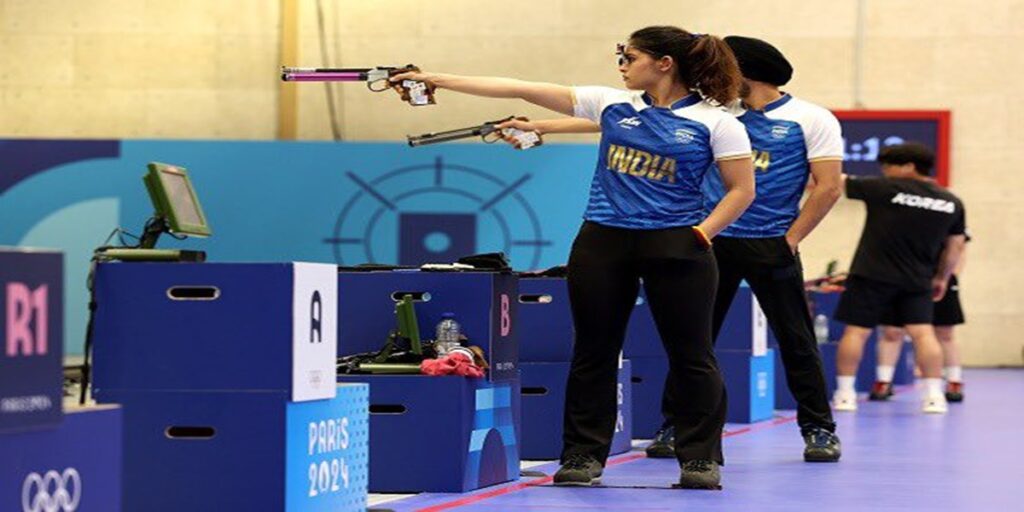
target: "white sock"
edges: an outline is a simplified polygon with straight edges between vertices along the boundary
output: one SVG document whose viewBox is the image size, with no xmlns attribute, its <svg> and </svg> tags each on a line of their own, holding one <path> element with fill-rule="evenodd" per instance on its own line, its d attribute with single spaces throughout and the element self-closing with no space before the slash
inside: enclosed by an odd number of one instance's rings
<svg viewBox="0 0 1024 512">
<path fill-rule="evenodd" d="M 948 366 L 950 367 L 945 367 L 944 371 L 947 381 L 951 382 L 962 383 L 962 366 Z"/>
<path fill-rule="evenodd" d="M 925 378 L 921 380 L 923 380 L 925 387 L 925 396 L 943 395 L 942 380 L 941 378 Z"/>
<path fill-rule="evenodd" d="M 876 368 L 876 379 L 881 382 L 892 383 L 895 371 L 895 366 L 879 365 Z"/>
<path fill-rule="evenodd" d="M 855 376 L 846 376 L 839 375 L 837 378 L 837 390 L 843 392 L 855 393 Z"/>
</svg>

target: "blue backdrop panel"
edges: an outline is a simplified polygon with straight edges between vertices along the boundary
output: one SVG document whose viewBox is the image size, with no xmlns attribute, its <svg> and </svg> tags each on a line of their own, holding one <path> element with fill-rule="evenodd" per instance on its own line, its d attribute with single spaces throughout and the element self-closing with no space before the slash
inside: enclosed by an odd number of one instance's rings
<svg viewBox="0 0 1024 512">
<path fill-rule="evenodd" d="M 500 383 L 491 383 L 486 380 L 453 376 L 437 377 L 410 375 L 339 375 L 338 382 L 362 382 L 370 385 L 370 453 L 369 488 L 371 492 L 465 492 L 519 478 L 520 393 L 518 379 Z"/>
<path fill-rule="evenodd" d="M 399 264 L 415 265 L 427 262 L 449 263 L 457 260 L 461 257 L 476 252 L 476 216 L 471 214 L 437 214 L 403 213 L 399 216 L 399 231 L 402 235 L 399 241 Z"/>
<path fill-rule="evenodd" d="M 566 280 L 562 278 L 528 278 L 520 277 L 519 284 L 518 330 L 519 358 L 521 362 L 567 362 L 572 360 L 574 337 L 573 322 Z"/>
<path fill-rule="evenodd" d="M 565 394 L 570 362 L 539 362 L 521 364 L 523 421 L 522 452 L 524 460 L 548 460 L 560 458 L 563 445 L 563 417 L 565 402 Z M 618 375 L 617 415 L 610 454 L 624 453 L 631 449 L 633 416 L 632 402 L 631 361 L 625 359 Z"/>
<path fill-rule="evenodd" d="M 513 275 L 485 272 L 376 271 L 372 272 L 338 272 L 338 352 L 340 356 L 381 350 L 389 332 L 397 328 L 395 297 L 405 293 L 428 294 L 430 299 L 416 302 L 415 307 L 421 338 L 435 339 L 436 326 L 445 312 L 453 313 L 469 343 L 483 348 L 491 368 L 488 372 L 489 379 L 496 381 L 516 379 L 518 359 L 517 326 L 517 277 Z"/>
<path fill-rule="evenodd" d="M 56 252 L 0 248 L 0 432 L 54 426 L 61 421 L 64 304 L 63 285 L 63 254 Z"/>
<path fill-rule="evenodd" d="M 102 511 L 116 512 L 122 510 L 122 412 L 116 405 L 69 410 L 59 428 L 27 432 L 0 434 L 0 511 Z"/>
<path fill-rule="evenodd" d="M 531 151 L 517 151 L 504 145 L 456 144 L 412 148 L 400 143 L 140 141 L 0 141 L 5 168 L 0 183 L 0 244 L 45 246 L 63 249 L 68 255 L 66 282 L 68 291 L 68 352 L 81 353 L 87 301 L 84 286 L 90 253 L 118 225 L 136 233 L 153 210 L 141 181 L 147 161 L 164 161 L 188 168 L 215 235 L 209 239 L 179 242 L 168 238 L 159 241 L 161 247 L 184 247 L 208 251 L 210 261 L 313 261 L 352 265 L 366 262 L 407 263 L 443 260 L 458 250 L 472 247 L 472 252 L 505 251 L 517 269 L 548 267 L 565 262 L 573 238 L 581 222 L 596 157 L 596 146 L 587 144 L 548 144 Z"/>
</svg>

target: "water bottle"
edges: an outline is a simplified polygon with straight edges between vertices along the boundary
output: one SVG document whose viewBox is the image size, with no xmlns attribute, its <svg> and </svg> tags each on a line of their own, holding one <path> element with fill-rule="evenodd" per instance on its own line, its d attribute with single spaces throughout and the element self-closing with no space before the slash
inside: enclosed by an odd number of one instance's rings
<svg viewBox="0 0 1024 512">
<path fill-rule="evenodd" d="M 452 349 L 461 345 L 460 338 L 460 326 L 454 319 L 454 313 L 447 312 L 442 314 L 442 320 L 437 324 L 436 331 L 436 337 L 434 347 L 439 357 L 445 355 Z"/>
<path fill-rule="evenodd" d="M 817 344 L 825 344 L 829 342 L 829 319 L 823 314 L 817 314 L 814 319 L 814 333 Z"/>
</svg>

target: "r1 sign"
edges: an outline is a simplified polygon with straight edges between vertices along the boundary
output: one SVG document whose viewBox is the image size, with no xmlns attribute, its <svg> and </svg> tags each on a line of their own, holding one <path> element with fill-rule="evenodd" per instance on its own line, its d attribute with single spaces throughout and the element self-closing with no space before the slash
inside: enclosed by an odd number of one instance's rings
<svg viewBox="0 0 1024 512">
<path fill-rule="evenodd" d="M 58 252 L 6 248 L 0 250 L 0 431 L 26 430 L 57 425 L 62 419 L 63 344 L 63 254 Z"/>
</svg>

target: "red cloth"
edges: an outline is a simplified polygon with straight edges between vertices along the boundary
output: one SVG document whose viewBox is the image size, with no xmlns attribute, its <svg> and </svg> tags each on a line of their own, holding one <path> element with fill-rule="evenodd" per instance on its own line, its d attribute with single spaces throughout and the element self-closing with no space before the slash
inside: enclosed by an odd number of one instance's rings
<svg viewBox="0 0 1024 512">
<path fill-rule="evenodd" d="M 458 375 L 477 378 L 483 377 L 485 372 L 478 366 L 467 356 L 461 353 L 454 353 L 435 359 L 429 359 L 421 362 L 421 373 L 432 376 L 449 375 Z"/>
</svg>

